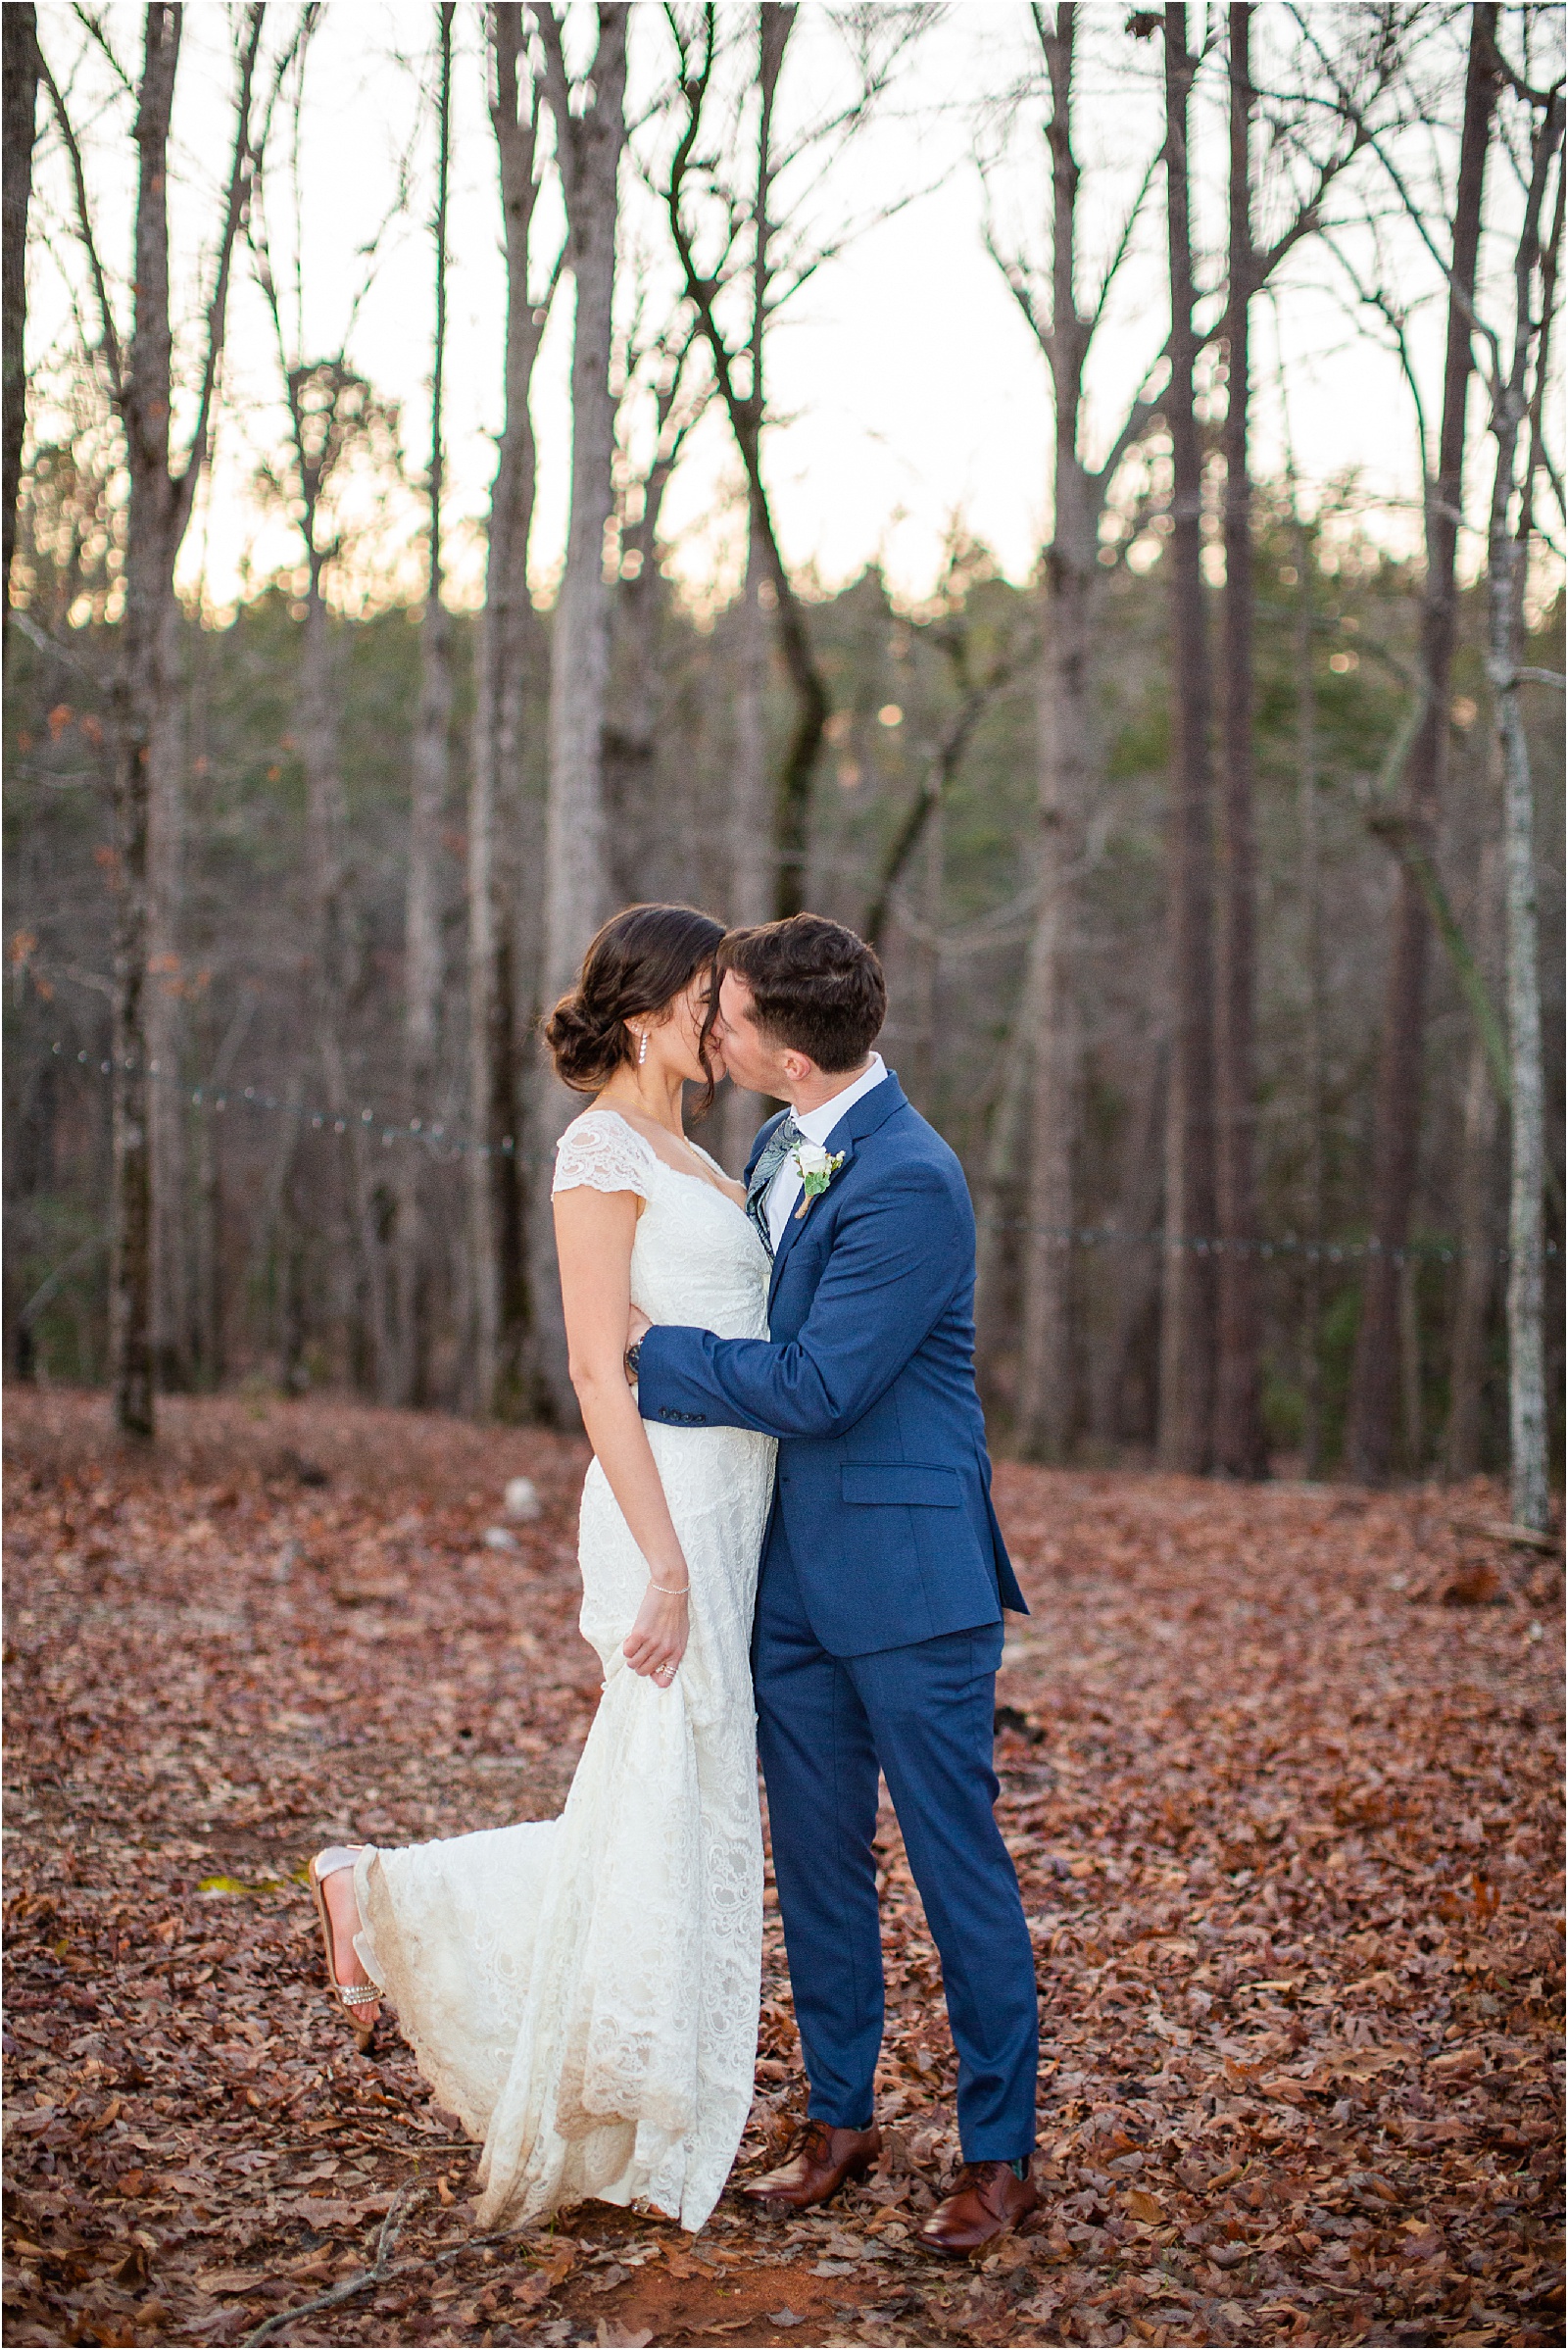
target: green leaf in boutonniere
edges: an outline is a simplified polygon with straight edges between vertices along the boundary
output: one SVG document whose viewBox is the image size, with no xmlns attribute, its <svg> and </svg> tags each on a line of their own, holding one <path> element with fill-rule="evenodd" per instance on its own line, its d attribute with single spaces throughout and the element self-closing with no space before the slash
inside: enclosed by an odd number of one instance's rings
<svg viewBox="0 0 1568 2350">
<path fill-rule="evenodd" d="M 824 1192 L 845 1162 L 845 1153 L 829 1154 L 823 1147 L 810 1142 L 804 1142 L 797 1147 L 792 1155 L 803 1182 L 804 1196 L 800 1206 L 796 1211 L 796 1221 L 804 1218 L 812 1200 Z"/>
</svg>

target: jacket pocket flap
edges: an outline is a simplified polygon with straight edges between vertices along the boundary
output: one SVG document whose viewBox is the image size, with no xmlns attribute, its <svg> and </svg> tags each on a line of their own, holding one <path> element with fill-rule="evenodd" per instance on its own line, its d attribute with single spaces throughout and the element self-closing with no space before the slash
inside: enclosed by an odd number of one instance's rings
<svg viewBox="0 0 1568 2350">
<path fill-rule="evenodd" d="M 902 1464 L 845 1464 L 841 1470 L 843 1501 L 850 1504 L 959 1508 L 963 1502 L 961 1482 L 956 1470 Z"/>
</svg>

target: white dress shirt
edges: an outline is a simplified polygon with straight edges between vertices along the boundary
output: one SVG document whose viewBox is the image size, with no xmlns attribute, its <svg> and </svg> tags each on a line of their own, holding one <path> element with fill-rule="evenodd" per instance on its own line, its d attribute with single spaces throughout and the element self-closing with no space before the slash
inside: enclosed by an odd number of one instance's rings
<svg viewBox="0 0 1568 2350">
<path fill-rule="evenodd" d="M 873 1051 L 868 1067 L 842 1090 L 812 1110 L 795 1113 L 796 1125 L 807 1140 L 827 1148 L 832 1133 L 852 1106 L 884 1080 L 888 1073 L 882 1057 Z M 792 1151 L 781 1163 L 768 1189 L 765 1205 L 770 1238 L 776 1255 L 790 1217 L 801 1199 L 804 1184 Z"/>
</svg>

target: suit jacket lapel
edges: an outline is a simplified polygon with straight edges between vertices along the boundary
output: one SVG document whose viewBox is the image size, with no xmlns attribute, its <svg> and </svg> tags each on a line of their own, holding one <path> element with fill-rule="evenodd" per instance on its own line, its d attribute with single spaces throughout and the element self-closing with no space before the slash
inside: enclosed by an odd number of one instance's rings
<svg viewBox="0 0 1568 2350">
<path fill-rule="evenodd" d="M 853 1105 L 839 1125 L 830 1134 L 826 1147 L 835 1153 L 844 1153 L 844 1164 L 833 1178 L 829 1191 L 845 1180 L 854 1161 L 857 1144 L 882 1125 L 906 1101 L 895 1073 L 890 1071 L 884 1080 Z M 811 1214 L 816 1213 L 827 1195 L 819 1195 L 804 1218 L 792 1209 L 774 1257 L 769 1293 L 770 1306 L 787 1256 Z"/>
</svg>

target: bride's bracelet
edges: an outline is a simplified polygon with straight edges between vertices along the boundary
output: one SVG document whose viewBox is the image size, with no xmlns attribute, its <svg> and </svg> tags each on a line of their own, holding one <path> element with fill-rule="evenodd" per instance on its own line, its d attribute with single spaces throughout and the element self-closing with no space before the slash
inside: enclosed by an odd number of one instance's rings
<svg viewBox="0 0 1568 2350">
<path fill-rule="evenodd" d="M 689 1596 L 690 1585 L 681 1587 L 668 1587 L 659 1584 L 650 1574 L 648 1578 L 651 1588 L 666 1595 Z"/>
</svg>

